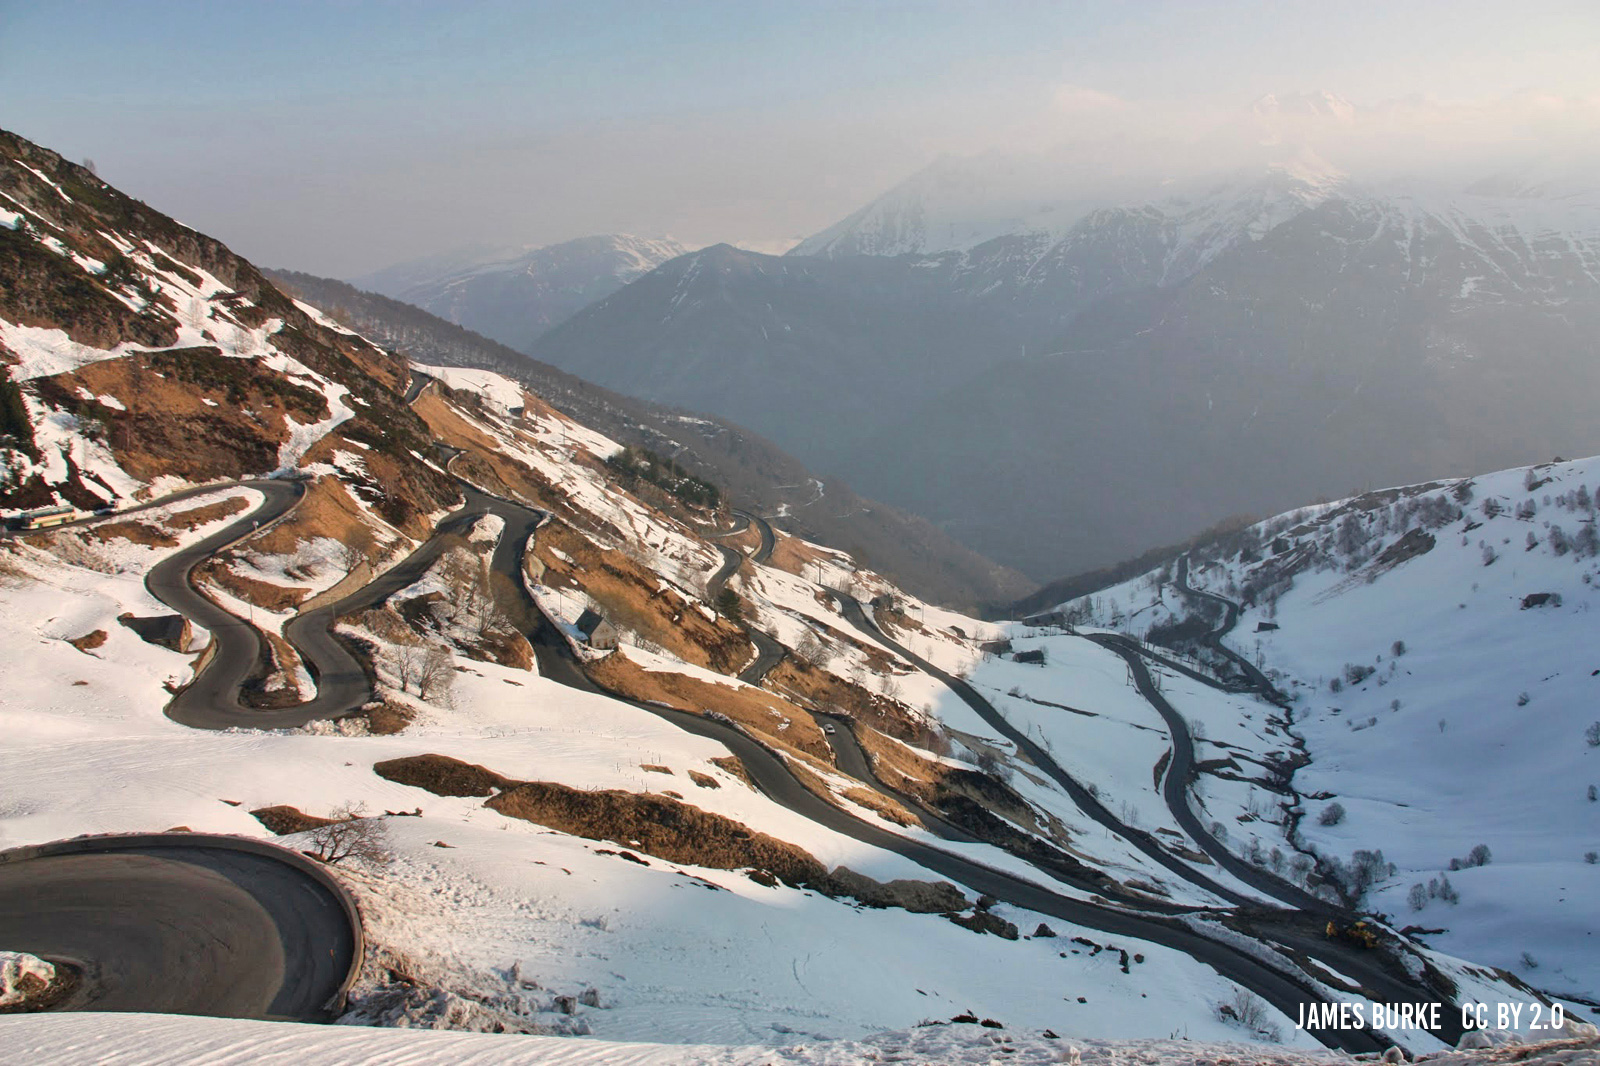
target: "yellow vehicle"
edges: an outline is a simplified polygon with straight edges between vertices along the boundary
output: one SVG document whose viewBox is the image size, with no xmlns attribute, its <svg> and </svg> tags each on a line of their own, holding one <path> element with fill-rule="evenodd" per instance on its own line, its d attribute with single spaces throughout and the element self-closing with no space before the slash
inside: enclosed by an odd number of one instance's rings
<svg viewBox="0 0 1600 1066">
<path fill-rule="evenodd" d="M 1371 949 L 1377 947 L 1380 941 L 1376 932 L 1366 920 L 1359 920 L 1347 926 L 1341 926 L 1332 920 L 1326 923 L 1325 934 L 1329 939 L 1340 940 L 1355 944 L 1365 949 Z"/>
<path fill-rule="evenodd" d="M 26 512 L 19 516 L 18 527 L 24 530 L 35 530 L 48 528 L 76 520 L 83 515 L 77 508 L 69 505 L 49 507 Z"/>
</svg>

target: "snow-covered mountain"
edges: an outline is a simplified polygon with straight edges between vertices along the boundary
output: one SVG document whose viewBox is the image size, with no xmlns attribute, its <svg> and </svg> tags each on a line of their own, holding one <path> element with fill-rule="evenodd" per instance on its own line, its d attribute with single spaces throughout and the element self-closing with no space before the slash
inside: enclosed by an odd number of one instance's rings
<svg viewBox="0 0 1600 1066">
<path fill-rule="evenodd" d="M 1417 183 L 1383 193 L 1350 180 L 1301 150 L 1286 150 L 1264 171 L 1230 174 L 1187 192 L 1090 210 L 1060 229 L 1026 228 L 988 238 L 976 231 L 938 254 L 850 255 L 842 244 L 774 259 L 718 247 L 667 264 L 551 332 L 535 349 L 540 358 L 624 392 L 697 407 L 758 426 L 813 466 L 838 472 L 864 491 L 924 515 L 977 551 L 1043 579 L 1108 563 L 1156 545 L 1175 542 L 1232 514 L 1268 512 L 1366 483 L 1461 473 L 1600 448 L 1584 397 L 1600 380 L 1600 196 L 1561 172 L 1453 189 Z M 1147 491 L 1125 491 L 1127 471 L 1139 471 Z M 887 250 L 926 247 L 923 237 Z"/>
<path fill-rule="evenodd" d="M 1293 212 L 1294 206 L 1311 206 L 1337 191 L 1346 176 L 1301 142 L 1279 143 L 1271 136 L 1249 162 L 1229 169 L 1161 175 L 1134 173 L 1091 147 L 1071 152 L 989 153 L 971 157 L 944 156 L 842 220 L 797 244 L 788 256 L 926 255 L 969 250 L 1000 237 L 1025 237 L 1050 246 L 1075 229 L 1094 226 L 1095 215 L 1110 211 L 1151 214 L 1220 231 L 1231 220 L 1239 231 L 1259 233 Z"/>
<path fill-rule="evenodd" d="M 671 240 L 615 234 L 587 237 L 549 246 L 465 253 L 456 257 L 434 257 L 388 268 L 352 280 L 357 286 L 418 306 L 442 318 L 518 350 L 526 351 L 539 336 L 591 302 L 605 297 L 661 263 L 683 254 L 686 249 Z"/>
<path fill-rule="evenodd" d="M 1430 932 L 1424 938 L 1447 951 L 1497 964 L 1556 994 L 1595 999 L 1600 987 L 1592 940 L 1600 923 L 1600 803 L 1600 711 L 1600 537 L 1596 530 L 1600 459 L 1522 467 L 1468 479 L 1410 485 L 1289 512 L 1193 549 L 1188 572 L 1192 586 L 1243 604 L 1228 643 L 1259 665 L 1290 695 L 1290 731 L 1303 741 L 1305 760 L 1291 778 L 1295 794 L 1281 801 L 1290 835 L 1311 853 L 1343 859 L 1357 849 L 1379 849 L 1393 866 L 1368 889 L 1367 906 Z M 1214 608 L 1180 593 L 1172 562 L 1060 607 L 1069 619 L 1147 634 L 1215 659 L 1181 622 L 1194 615 L 1218 622 Z"/>
</svg>

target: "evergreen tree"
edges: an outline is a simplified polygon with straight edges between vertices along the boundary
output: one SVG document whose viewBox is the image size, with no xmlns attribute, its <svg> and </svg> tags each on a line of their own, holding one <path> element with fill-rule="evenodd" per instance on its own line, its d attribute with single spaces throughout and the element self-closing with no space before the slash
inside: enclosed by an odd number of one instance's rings
<svg viewBox="0 0 1600 1066">
<path fill-rule="evenodd" d="M 15 442 L 15 446 L 36 460 L 38 455 L 32 427 L 19 386 L 7 373 L 0 373 L 0 438 L 9 438 Z"/>
</svg>

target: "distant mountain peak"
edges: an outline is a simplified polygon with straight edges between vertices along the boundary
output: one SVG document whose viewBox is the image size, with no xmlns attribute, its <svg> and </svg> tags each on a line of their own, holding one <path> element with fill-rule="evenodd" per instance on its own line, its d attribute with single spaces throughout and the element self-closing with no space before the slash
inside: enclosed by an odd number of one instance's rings
<svg viewBox="0 0 1600 1066">
<path fill-rule="evenodd" d="M 435 256 L 393 266 L 353 280 L 355 286 L 409 303 L 520 351 L 526 351 L 538 337 L 585 307 L 686 251 L 675 239 L 604 233 L 550 245 L 481 250 L 456 256 Z"/>
<path fill-rule="evenodd" d="M 1341 125 L 1350 125 L 1355 122 L 1357 114 L 1356 106 L 1339 94 L 1325 89 L 1282 94 L 1266 93 L 1253 102 L 1250 109 L 1252 115 L 1260 119 L 1313 119 L 1332 122 Z"/>
</svg>

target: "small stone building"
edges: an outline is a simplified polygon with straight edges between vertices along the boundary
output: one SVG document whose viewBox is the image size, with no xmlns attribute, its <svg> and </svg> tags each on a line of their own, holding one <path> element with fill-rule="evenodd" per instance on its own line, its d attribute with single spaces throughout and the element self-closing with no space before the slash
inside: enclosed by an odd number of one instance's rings
<svg viewBox="0 0 1600 1066">
<path fill-rule="evenodd" d="M 601 615 L 592 609 L 586 608 L 576 621 L 575 626 L 583 636 L 586 643 L 595 648 L 604 650 L 615 649 L 618 644 L 618 633 L 615 627 L 604 619 Z"/>
</svg>

